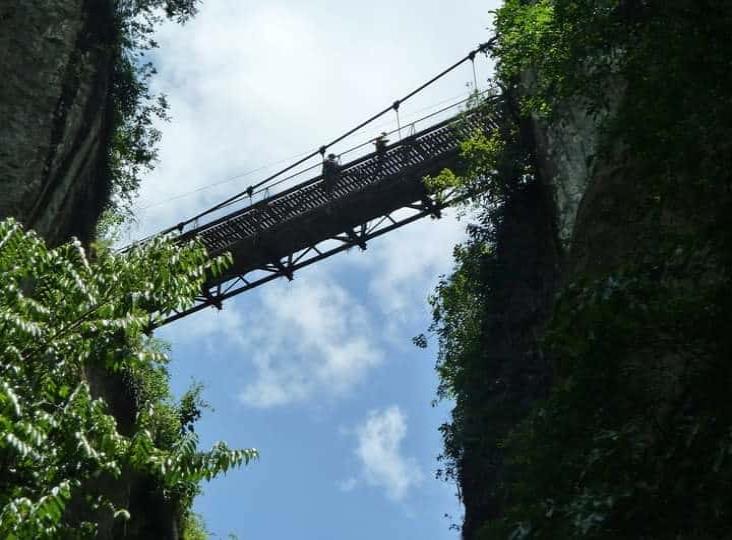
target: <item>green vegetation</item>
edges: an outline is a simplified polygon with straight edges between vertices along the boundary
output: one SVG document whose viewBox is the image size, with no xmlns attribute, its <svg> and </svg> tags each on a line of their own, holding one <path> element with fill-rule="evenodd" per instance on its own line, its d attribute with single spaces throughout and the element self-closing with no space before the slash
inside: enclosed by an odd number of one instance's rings
<svg viewBox="0 0 732 540">
<path fill-rule="evenodd" d="M 496 16 L 498 79 L 506 93 L 497 108 L 503 122 L 499 140 L 479 137 L 464 147 L 467 170 L 462 176 L 446 173 L 436 180 L 486 192 L 477 199 L 482 209 L 466 243 L 456 249 L 456 270 L 439 285 L 432 300 L 435 332 L 439 340 L 440 396 L 456 399 L 452 422 L 443 426 L 445 474 L 458 480 L 471 513 L 465 527 L 471 538 L 728 538 L 732 515 L 732 409 L 728 397 L 732 377 L 730 324 L 732 255 L 732 194 L 730 187 L 732 124 L 732 75 L 729 69 L 732 47 L 725 38 L 732 22 L 732 6 L 721 1 L 507 0 Z M 546 181 L 537 167 L 531 117 L 561 129 L 568 106 L 585 110 L 603 135 L 589 189 L 595 194 L 578 216 L 571 243 L 561 254 L 561 286 L 544 302 L 539 285 L 527 285 L 541 309 L 517 311 L 523 296 L 504 297 L 523 278 L 516 257 L 541 267 L 530 254 L 550 247 L 523 244 L 511 218 L 526 204 L 526 193 Z M 547 368 L 545 391 L 508 367 L 511 362 Z M 550 245 L 557 237 L 547 233 L 536 240 Z M 506 354 L 506 342 L 513 340 L 515 357 Z M 530 340 L 520 330 L 536 334 Z"/>
<path fill-rule="evenodd" d="M 202 519 L 199 515 L 192 512 L 189 512 L 185 518 L 183 525 L 183 529 L 182 540 L 206 540 L 209 538 L 209 534 Z"/>
<path fill-rule="evenodd" d="M 175 403 L 168 390 L 165 348 L 146 334 L 161 314 L 190 305 L 207 272 L 219 272 L 226 259 L 209 260 L 202 246 L 174 247 L 161 238 L 121 255 L 99 248 L 91 260 L 77 242 L 49 250 L 33 232 L 26 232 L 12 220 L 0 223 L 0 333 L 3 345 L 0 358 L 0 536 L 7 539 L 93 537 L 99 524 L 114 519 L 120 527 L 134 526 L 135 514 L 126 506 L 124 482 L 143 477 L 150 478 L 150 487 L 163 495 L 183 521 L 193 525 L 186 538 L 201 538 L 200 525 L 188 512 L 200 482 L 256 458 L 256 450 L 232 450 L 220 442 L 207 452 L 198 451 L 193 424 L 201 410 L 200 387 L 194 387 Z"/>
<path fill-rule="evenodd" d="M 199 539 L 207 536 L 202 520 L 190 511 L 201 482 L 258 457 L 254 449 L 234 450 L 219 442 L 209 451 L 199 451 L 194 425 L 206 405 L 196 384 L 176 400 L 169 390 L 167 346 L 149 335 L 159 316 L 190 305 L 207 275 L 220 272 L 227 258 L 209 259 L 202 245 L 177 247 L 160 238 L 118 255 L 99 242 L 89 254 L 76 241 L 51 250 L 36 235 L 10 220 L 0 223 L 0 337 L 3 345 L 0 351 L 0 538 L 94 538 L 97 534 L 143 538 L 164 536 L 178 522 L 183 539 Z M 166 97 L 153 95 L 150 84 L 156 70 L 146 57 L 157 45 L 152 38 L 155 28 L 168 18 L 182 24 L 195 14 L 198 0 L 118 0 L 90 10 L 104 29 L 103 42 L 111 50 L 110 127 L 106 175 L 111 197 L 98 228 L 107 239 L 128 218 L 143 174 L 154 166 L 160 137 L 154 122 L 168 118 Z"/>
<path fill-rule="evenodd" d="M 154 127 L 154 120 L 167 120 L 168 105 L 164 95 L 153 95 L 150 88 L 151 77 L 156 73 L 153 63 L 146 61 L 146 55 L 158 45 L 152 37 L 156 28 L 166 18 L 183 24 L 196 14 L 199 0 L 115 0 L 114 5 L 115 29 L 112 92 L 112 137 L 108 158 L 112 197 L 108 210 L 113 214 L 131 217 L 131 205 L 138 191 L 142 174 L 152 169 L 157 158 L 157 144 L 160 139 L 160 132 Z M 114 217 L 107 216 L 107 221 L 114 221 Z"/>
</svg>

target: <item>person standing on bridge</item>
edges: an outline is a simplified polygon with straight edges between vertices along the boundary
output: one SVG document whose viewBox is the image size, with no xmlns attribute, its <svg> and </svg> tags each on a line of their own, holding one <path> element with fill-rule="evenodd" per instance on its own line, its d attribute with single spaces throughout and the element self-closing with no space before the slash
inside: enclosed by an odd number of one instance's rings
<svg viewBox="0 0 732 540">
<path fill-rule="evenodd" d="M 331 152 L 323 162 L 323 181 L 326 191 L 330 192 L 337 182 L 340 176 L 340 164 L 336 155 Z"/>
<path fill-rule="evenodd" d="M 382 131 L 381 135 L 374 139 L 375 150 L 378 157 L 381 159 L 386 156 L 386 148 L 388 144 L 389 140 L 387 138 L 387 133 Z"/>
<path fill-rule="evenodd" d="M 377 169 L 379 176 L 383 169 L 384 163 L 386 156 L 386 149 L 389 141 L 386 132 L 382 132 L 374 141 L 375 148 L 377 161 Z"/>
</svg>

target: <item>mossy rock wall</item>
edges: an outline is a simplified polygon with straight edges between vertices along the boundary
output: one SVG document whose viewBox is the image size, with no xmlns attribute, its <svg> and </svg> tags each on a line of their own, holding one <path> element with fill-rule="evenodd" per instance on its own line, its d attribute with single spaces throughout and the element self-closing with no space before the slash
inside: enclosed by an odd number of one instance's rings
<svg viewBox="0 0 732 540">
<path fill-rule="evenodd" d="M 0 5 L 0 157 L 0 218 L 13 216 L 40 233 L 51 244 L 58 244 L 72 235 L 88 242 L 109 194 L 109 180 L 105 169 L 110 138 L 110 90 L 113 57 L 113 6 L 110 0 L 11 0 Z"/>
</svg>

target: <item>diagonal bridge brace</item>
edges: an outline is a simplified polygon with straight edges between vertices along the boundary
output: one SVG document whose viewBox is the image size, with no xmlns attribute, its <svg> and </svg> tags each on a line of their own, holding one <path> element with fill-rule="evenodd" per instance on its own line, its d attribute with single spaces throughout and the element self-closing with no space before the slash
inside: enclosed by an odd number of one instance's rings
<svg viewBox="0 0 732 540">
<path fill-rule="evenodd" d="M 233 264 L 223 275 L 211 278 L 191 308 L 168 314 L 162 324 L 166 324 L 211 306 L 219 308 L 225 300 L 281 277 L 292 280 L 298 270 L 353 247 L 364 250 L 370 240 L 424 217 L 439 218 L 444 207 L 457 202 L 455 193 L 430 194 L 425 186 L 424 178 L 438 173 L 445 168 L 459 166 L 460 142 L 476 131 L 489 132 L 497 127 L 496 120 L 484 112 L 473 111 L 443 121 L 374 152 L 339 167 L 336 177 L 320 175 L 253 204 L 236 209 L 224 216 L 182 232 L 176 241 L 182 243 L 197 237 L 213 257 L 227 252 L 232 255 Z"/>
<path fill-rule="evenodd" d="M 350 230 L 307 247 L 283 258 L 246 272 L 234 276 L 224 283 L 214 285 L 196 298 L 196 304 L 189 309 L 172 313 L 162 322 L 161 326 L 210 307 L 220 309 L 223 301 L 282 277 L 292 281 L 296 271 L 337 254 L 356 247 L 365 250 L 368 241 L 423 218 L 427 217 L 440 218 L 442 209 L 457 202 L 457 197 L 453 193 L 439 197 L 426 197 L 421 201 L 395 212 L 368 221 L 357 227 L 358 231 Z"/>
</svg>

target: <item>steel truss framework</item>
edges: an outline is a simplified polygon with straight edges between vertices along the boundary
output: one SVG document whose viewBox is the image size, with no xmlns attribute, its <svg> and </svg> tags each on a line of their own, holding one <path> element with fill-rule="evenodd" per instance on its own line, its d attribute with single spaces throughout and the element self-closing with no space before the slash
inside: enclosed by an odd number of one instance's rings
<svg viewBox="0 0 732 540">
<path fill-rule="evenodd" d="M 426 217 L 441 218 L 443 208 L 456 203 L 457 197 L 451 192 L 440 196 L 439 200 L 435 197 L 428 197 L 417 203 L 408 205 L 393 213 L 370 220 L 354 228 L 337 235 L 332 236 L 280 259 L 276 260 L 256 269 L 239 274 L 225 282 L 214 285 L 196 298 L 194 306 L 186 310 L 173 313 L 163 321 L 162 325 L 170 323 L 189 315 L 210 307 L 222 310 L 224 301 L 242 293 L 282 277 L 292 282 L 296 271 L 339 253 L 355 248 L 366 251 L 369 241 L 382 235 Z"/>
<path fill-rule="evenodd" d="M 455 165 L 459 154 L 459 146 L 468 131 L 473 133 L 477 129 L 487 132 L 496 128 L 496 120 L 481 113 L 475 112 L 443 121 L 411 135 L 381 150 L 362 157 L 342 166 L 335 180 L 320 176 L 304 182 L 255 204 L 234 211 L 209 223 L 182 231 L 178 241 L 184 242 L 193 238 L 201 240 L 212 256 L 227 252 L 232 253 L 233 265 L 223 275 L 209 281 L 190 309 L 168 314 L 161 326 L 209 307 L 222 308 L 223 301 L 280 277 L 292 280 L 296 271 L 331 256 L 355 247 L 365 250 L 370 240 L 427 216 L 439 217 L 443 208 L 457 201 L 455 193 L 430 194 L 423 183 L 424 176 L 438 174 L 443 168 Z"/>
</svg>

